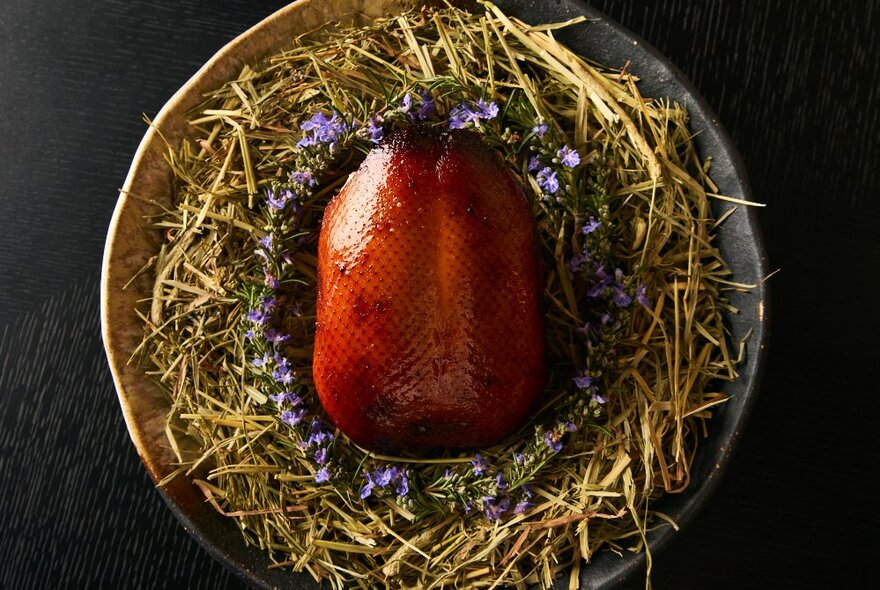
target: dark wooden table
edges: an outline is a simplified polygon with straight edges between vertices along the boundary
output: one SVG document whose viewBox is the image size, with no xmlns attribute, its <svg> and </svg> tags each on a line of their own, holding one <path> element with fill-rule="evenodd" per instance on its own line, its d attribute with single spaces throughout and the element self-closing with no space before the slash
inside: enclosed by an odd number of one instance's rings
<svg viewBox="0 0 880 590">
<path fill-rule="evenodd" d="M 875 424 L 880 393 L 878 297 L 880 282 L 880 4 L 873 2 L 786 2 L 601 0 L 593 4 L 655 45 L 688 74 L 730 131 L 744 156 L 756 197 L 769 205 L 760 215 L 773 267 L 783 271 L 772 279 L 773 334 L 761 398 L 725 482 L 700 516 L 655 559 L 655 588 L 822 588 L 868 580 L 876 556 L 878 478 Z M 0 10 L 0 472 L 0 588 L 238 588 L 243 585 L 196 544 L 166 508 L 140 464 L 127 435 L 103 353 L 99 329 L 98 284 L 104 237 L 121 183 L 144 129 L 141 114 L 154 115 L 170 95 L 224 43 L 283 4 L 285 0 L 3 0 Z"/>
</svg>

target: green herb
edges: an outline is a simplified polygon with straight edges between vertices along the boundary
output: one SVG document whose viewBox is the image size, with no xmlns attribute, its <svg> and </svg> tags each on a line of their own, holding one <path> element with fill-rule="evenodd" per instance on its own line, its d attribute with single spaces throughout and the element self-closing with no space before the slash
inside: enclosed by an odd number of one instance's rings
<svg viewBox="0 0 880 590">
<path fill-rule="evenodd" d="M 600 549 L 644 551 L 646 531 L 668 520 L 649 506 L 663 492 L 680 492 L 689 484 L 692 459 L 713 407 L 725 401 L 717 383 L 737 377 L 723 322 L 725 290 L 749 288 L 734 281 L 711 237 L 717 228 L 708 199 L 721 198 L 696 153 L 683 106 L 640 96 L 634 75 L 594 66 L 555 41 L 552 26 L 529 27 L 487 3 L 485 15 L 452 9 L 414 11 L 356 28 L 341 25 L 292 40 L 290 49 L 250 68 L 208 98 L 191 118 L 192 136 L 167 154 L 175 179 L 175 207 L 158 212 L 153 222 L 166 238 L 154 267 L 155 288 L 144 317 L 146 336 L 139 350 L 149 374 L 166 386 L 173 401 L 165 429 L 180 466 L 170 477 L 190 476 L 220 514 L 238 520 L 246 540 L 269 551 L 279 566 L 306 572 L 337 587 L 411 586 L 442 587 L 550 586 L 567 569 L 575 585 L 581 564 Z M 439 126 L 474 126 L 520 175 L 531 199 L 545 259 L 546 330 L 551 375 L 540 411 L 513 439 L 475 454 L 450 450 L 439 457 L 384 457 L 365 451 L 326 427 L 310 378 L 315 313 L 316 239 L 323 209 L 380 135 L 417 119 Z"/>
</svg>

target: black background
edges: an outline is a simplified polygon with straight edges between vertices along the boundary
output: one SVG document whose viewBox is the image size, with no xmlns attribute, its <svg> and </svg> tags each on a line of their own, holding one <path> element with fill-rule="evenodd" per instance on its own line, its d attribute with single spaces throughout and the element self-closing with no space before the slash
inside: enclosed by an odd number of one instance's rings
<svg viewBox="0 0 880 590">
<path fill-rule="evenodd" d="M 742 151 L 756 198 L 769 206 L 759 213 L 773 268 L 782 268 L 772 279 L 772 336 L 764 384 L 751 423 L 722 485 L 702 513 L 654 559 L 655 588 L 819 588 L 868 582 L 876 557 L 878 455 L 874 446 L 880 359 L 878 309 L 880 234 L 880 4 L 869 2 L 785 2 L 604 0 L 591 3 L 659 48 L 694 81 Z M 125 430 L 100 340 L 98 290 L 104 237 L 121 184 L 144 129 L 141 114 L 154 115 L 177 88 L 223 44 L 282 5 L 284 1 L 212 0 L 1 0 L 0 5 L 0 588 L 85 587 L 166 588 L 240 588 L 242 584 L 195 543 L 168 511 L 140 463 Z M 643 587 L 638 577 L 626 587 Z"/>
</svg>

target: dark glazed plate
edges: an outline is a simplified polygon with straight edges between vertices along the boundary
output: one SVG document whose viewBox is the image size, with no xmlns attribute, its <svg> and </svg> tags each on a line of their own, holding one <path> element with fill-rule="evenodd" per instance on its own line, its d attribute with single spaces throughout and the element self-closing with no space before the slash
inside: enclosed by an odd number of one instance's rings
<svg viewBox="0 0 880 590">
<path fill-rule="evenodd" d="M 151 278 L 142 276 L 123 288 L 159 247 L 159 236 L 147 228 L 144 216 L 152 211 L 148 199 L 167 204 L 171 199 L 171 175 L 162 158 L 165 146 L 158 132 L 175 146 L 186 133 L 185 114 L 199 103 L 203 94 L 234 78 L 244 63 L 252 63 L 283 48 L 287 39 L 324 23 L 358 14 L 373 18 L 410 3 L 406 0 L 300 0 L 277 12 L 230 43 L 213 58 L 163 107 L 141 144 L 130 169 L 108 233 L 102 276 L 102 327 L 108 359 L 131 438 L 152 478 L 157 482 L 172 470 L 173 457 L 164 441 L 164 420 L 169 404 L 166 394 L 145 377 L 140 368 L 127 362 L 142 336 L 142 325 L 133 310 L 151 291 Z M 724 384 L 723 391 L 732 398 L 717 411 L 696 457 L 689 489 L 681 494 L 665 497 L 654 506 L 684 526 L 703 506 L 724 473 L 757 394 L 768 333 L 767 291 L 761 280 L 766 274 L 765 250 L 753 209 L 741 206 L 725 221 L 717 241 L 738 282 L 759 284 L 751 293 L 731 293 L 730 300 L 741 313 L 728 318 L 731 342 L 737 343 L 750 333 L 738 381 Z M 639 87 L 644 96 L 669 98 L 687 105 L 700 156 L 713 158 L 711 174 L 721 193 L 738 199 L 752 200 L 741 158 L 720 123 L 683 74 L 653 48 L 609 18 L 576 0 L 495 0 L 505 12 L 533 24 L 563 21 L 584 14 L 590 21 L 559 32 L 557 38 L 576 51 L 606 66 L 621 68 L 625 63 L 641 80 Z M 310 576 L 267 569 L 271 562 L 262 550 L 245 546 L 235 525 L 215 512 L 191 483 L 179 477 L 160 491 L 182 524 L 216 557 L 256 587 L 295 589 L 316 587 Z M 618 555 L 602 551 L 580 572 L 582 589 L 609 589 L 643 567 L 645 554 Z M 674 533 L 668 525 L 649 534 L 650 549 L 657 551 Z M 733 204 L 715 201 L 714 213 L 721 216 Z"/>
</svg>

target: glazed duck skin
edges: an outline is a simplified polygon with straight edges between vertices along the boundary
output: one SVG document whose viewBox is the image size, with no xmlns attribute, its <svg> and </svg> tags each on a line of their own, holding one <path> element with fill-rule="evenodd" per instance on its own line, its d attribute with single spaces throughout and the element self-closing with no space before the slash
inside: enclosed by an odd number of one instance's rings
<svg viewBox="0 0 880 590">
<path fill-rule="evenodd" d="M 316 391 L 331 420 L 357 444 L 373 450 L 389 451 L 418 448 L 487 446 L 502 440 L 521 425 L 545 385 L 544 346 L 540 297 L 542 285 L 532 214 L 520 184 L 498 156 L 471 131 L 440 132 L 417 126 L 394 132 L 368 156 L 325 210 L 319 240 L 317 323 L 313 368 Z"/>
</svg>

